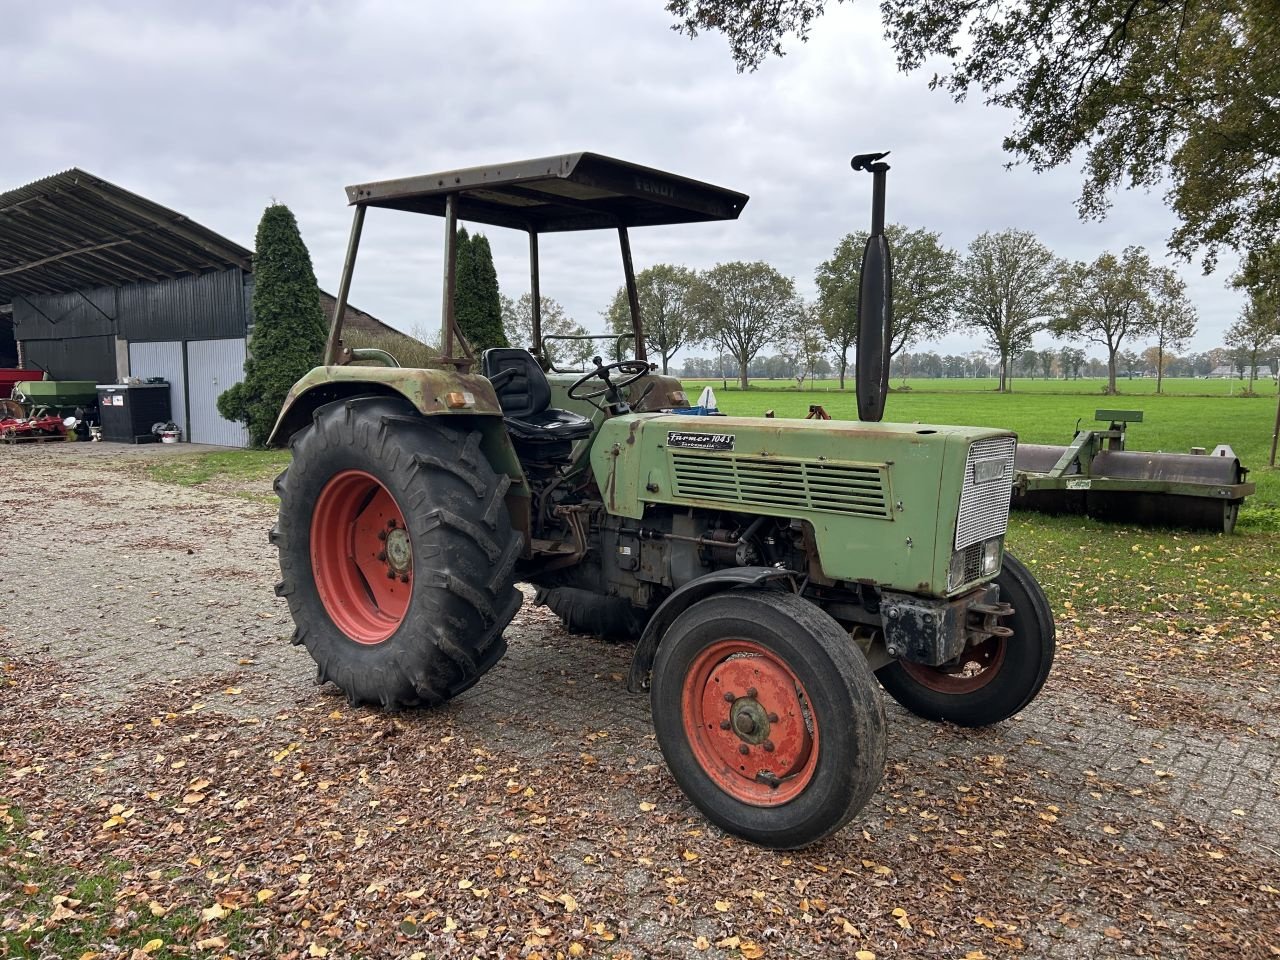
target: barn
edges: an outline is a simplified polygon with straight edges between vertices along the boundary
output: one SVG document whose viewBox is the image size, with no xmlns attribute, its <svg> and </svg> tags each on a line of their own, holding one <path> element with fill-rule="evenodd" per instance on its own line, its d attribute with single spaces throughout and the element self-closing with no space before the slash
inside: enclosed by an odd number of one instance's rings
<svg viewBox="0 0 1280 960">
<path fill-rule="evenodd" d="M 0 352 L 10 362 L 57 379 L 117 383 L 128 377 L 164 377 L 169 383 L 172 418 L 191 442 L 245 447 L 249 437 L 243 425 L 225 420 L 216 412 L 217 395 L 242 379 L 247 343 L 252 334 L 252 252 L 181 214 L 79 169 L 70 169 L 0 195 Z M 345 322 L 368 332 L 402 335 L 361 311 L 349 307 Z M 327 318 L 333 312 L 334 298 L 321 294 Z"/>
</svg>

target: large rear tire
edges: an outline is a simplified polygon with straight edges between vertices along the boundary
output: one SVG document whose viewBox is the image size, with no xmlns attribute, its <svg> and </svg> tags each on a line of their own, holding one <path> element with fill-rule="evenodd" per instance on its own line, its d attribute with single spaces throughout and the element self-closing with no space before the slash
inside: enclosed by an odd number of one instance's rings
<svg viewBox="0 0 1280 960">
<path fill-rule="evenodd" d="M 1007 551 L 995 582 L 1000 588 L 1000 600 L 1011 604 L 1015 612 L 1002 623 L 1014 632 L 1007 638 L 991 637 L 982 643 L 969 647 L 956 663 L 941 668 L 899 661 L 892 662 L 875 673 L 878 680 L 899 704 L 922 718 L 976 728 L 1000 722 L 1020 712 L 1036 697 L 1048 677 L 1055 654 L 1055 628 L 1051 609 L 1037 581 L 1027 568 Z"/>
<path fill-rule="evenodd" d="M 760 590 L 723 592 L 696 603 L 675 620 L 660 644 L 652 674 L 651 703 L 657 740 L 674 777 L 690 800 L 712 821 L 727 831 L 769 848 L 790 849 L 809 845 L 841 829 L 865 804 L 880 784 L 887 747 L 882 699 L 866 662 L 847 634 L 827 613 L 792 594 Z"/>
<path fill-rule="evenodd" d="M 353 704 L 377 704 L 388 710 L 440 704 L 468 688 L 500 659 L 506 649 L 502 633 L 523 602 L 511 573 L 521 548 L 521 536 L 513 530 L 504 499 L 511 480 L 494 472 L 480 448 L 480 432 L 419 416 L 407 403 L 388 397 L 364 397 L 321 406 L 310 425 L 294 436 L 292 465 L 275 481 L 281 509 L 270 539 L 278 547 L 282 577 L 276 593 L 287 598 L 296 627 L 293 640 L 304 645 L 317 664 L 317 680 L 334 682 Z"/>
</svg>

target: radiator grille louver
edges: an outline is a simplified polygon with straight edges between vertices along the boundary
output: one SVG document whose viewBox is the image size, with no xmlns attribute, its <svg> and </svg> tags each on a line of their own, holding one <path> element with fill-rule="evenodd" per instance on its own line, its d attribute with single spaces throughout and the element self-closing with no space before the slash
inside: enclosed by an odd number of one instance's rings
<svg viewBox="0 0 1280 960">
<path fill-rule="evenodd" d="M 1010 436 L 977 441 L 969 449 L 957 521 L 955 550 L 962 550 L 976 543 L 1004 535 L 1007 527 L 1014 470 L 1016 440 Z M 997 478 L 983 480 L 977 476 L 979 463 L 984 471 L 1000 470 Z"/>
<path fill-rule="evenodd" d="M 886 469 L 883 465 L 840 463 L 731 455 L 715 455 L 672 452 L 676 496 L 789 510 L 801 510 L 885 519 L 891 519 L 886 483 Z"/>
</svg>

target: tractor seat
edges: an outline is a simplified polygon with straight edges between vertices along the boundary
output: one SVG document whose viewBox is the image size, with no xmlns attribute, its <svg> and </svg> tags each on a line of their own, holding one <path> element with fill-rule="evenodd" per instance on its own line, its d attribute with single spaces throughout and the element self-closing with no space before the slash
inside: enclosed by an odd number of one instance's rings
<svg viewBox="0 0 1280 960">
<path fill-rule="evenodd" d="M 590 419 L 569 411 L 550 407 L 551 394 L 549 382 L 537 361 L 529 351 L 518 348 L 490 348 L 482 354 L 482 372 L 494 385 L 510 436 L 520 449 L 521 454 L 532 453 L 557 457 L 568 455 L 569 445 L 574 441 L 590 436 L 594 427 Z M 541 450 L 528 445 L 564 444 L 556 449 Z"/>
</svg>

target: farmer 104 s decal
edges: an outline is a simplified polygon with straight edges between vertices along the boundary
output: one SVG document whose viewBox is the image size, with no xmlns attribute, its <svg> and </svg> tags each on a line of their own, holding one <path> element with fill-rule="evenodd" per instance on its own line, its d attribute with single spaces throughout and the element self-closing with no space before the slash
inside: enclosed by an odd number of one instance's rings
<svg viewBox="0 0 1280 960">
<path fill-rule="evenodd" d="M 1036 697 L 1053 662 L 1054 628 L 1048 605 L 1031 573 L 1004 549 L 1016 439 L 1002 430 L 882 422 L 893 275 L 884 232 L 884 155 L 855 156 L 853 167 L 874 174 L 873 227 L 863 262 L 856 388 L 860 421 L 695 416 L 679 381 L 656 373 L 647 360 L 630 250 L 632 227 L 737 219 L 748 199 L 743 194 L 594 154 L 581 153 L 353 186 L 354 223 L 325 360 L 292 388 L 272 438 L 293 448 L 292 466 L 277 481 L 281 513 L 273 533 L 298 641 L 352 701 L 395 709 L 439 704 L 474 685 L 505 653 L 503 632 L 523 601 L 516 582 L 528 582 L 571 629 L 636 643 L 628 686 L 649 691 L 658 743 L 678 784 L 707 817 L 728 831 L 769 847 L 797 848 L 834 832 L 854 816 L 879 786 L 885 755 L 885 717 L 879 687 L 919 716 L 977 726 L 1008 718 Z M 446 223 L 441 357 L 431 369 L 403 369 L 385 352 L 346 349 L 340 331 L 365 214 L 372 206 L 442 216 Z M 613 349 L 633 345 L 634 357 L 566 374 L 551 364 L 540 327 L 538 241 L 545 232 L 616 230 L 634 327 Z M 529 238 L 534 335 L 528 349 L 490 349 L 477 358 L 453 321 L 455 238 L 459 219 L 522 230 Z"/>
</svg>

